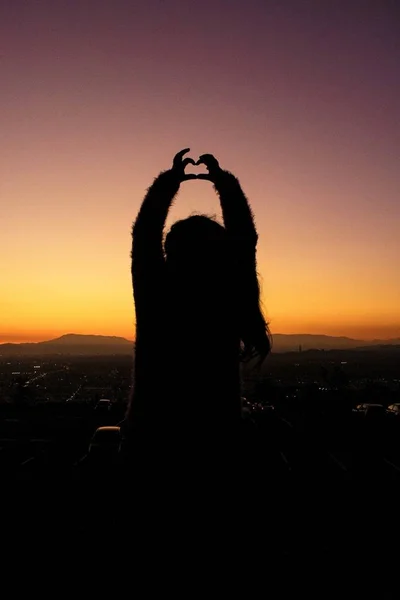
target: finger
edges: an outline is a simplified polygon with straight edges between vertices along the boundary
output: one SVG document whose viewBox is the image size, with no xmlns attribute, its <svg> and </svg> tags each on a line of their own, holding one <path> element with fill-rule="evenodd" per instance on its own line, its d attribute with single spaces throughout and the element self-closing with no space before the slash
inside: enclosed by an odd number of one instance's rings
<svg viewBox="0 0 400 600">
<path fill-rule="evenodd" d="M 202 179 L 211 181 L 213 180 L 211 176 L 208 174 L 198 174 L 197 177 L 198 179 Z"/>
<path fill-rule="evenodd" d="M 196 164 L 198 165 L 201 164 L 205 164 L 208 169 L 215 169 L 219 168 L 219 164 L 218 161 L 213 155 L 209 154 L 204 154 L 199 157 L 199 159 Z"/>
<path fill-rule="evenodd" d="M 199 177 L 195 174 L 186 174 L 182 177 L 182 181 L 192 179 L 196 179 Z"/>
<path fill-rule="evenodd" d="M 176 154 L 173 160 L 173 165 L 176 166 L 180 165 L 180 164 L 182 161 L 183 156 L 189 152 L 190 150 L 190 148 L 185 148 Z"/>
<path fill-rule="evenodd" d="M 194 160 L 190 158 L 187 158 L 183 160 L 182 163 L 183 168 L 184 168 L 189 164 L 196 165 L 195 161 Z"/>
</svg>

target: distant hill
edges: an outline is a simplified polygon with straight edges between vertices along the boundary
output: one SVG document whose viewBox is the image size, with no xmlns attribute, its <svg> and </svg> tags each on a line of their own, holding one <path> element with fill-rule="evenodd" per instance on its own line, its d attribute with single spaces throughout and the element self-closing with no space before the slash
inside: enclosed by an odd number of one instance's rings
<svg viewBox="0 0 400 600">
<path fill-rule="evenodd" d="M 337 337 L 325 335 L 305 334 L 273 334 L 273 352 L 283 352 L 298 351 L 300 346 L 304 350 L 318 349 L 321 350 L 344 349 L 350 349 L 371 348 L 381 346 L 390 346 L 400 344 L 400 338 L 396 338 L 388 340 L 362 340 L 345 337 Z"/>
<path fill-rule="evenodd" d="M 7 356 L 30 355 L 34 356 L 49 355 L 127 355 L 132 354 L 134 343 L 122 337 L 94 335 L 67 334 L 58 338 L 46 341 L 36 343 L 4 344 L 0 344 L 0 355 Z"/>
<path fill-rule="evenodd" d="M 86 346 L 99 346 L 122 345 L 126 346 L 128 345 L 132 346 L 132 342 L 123 337 L 96 335 L 86 335 L 69 333 L 55 339 L 38 343 L 42 345 L 46 344 L 59 345 L 71 345 L 80 344 Z"/>
<path fill-rule="evenodd" d="M 400 352 L 400 343 L 389 343 L 384 344 L 376 344 L 368 346 L 365 346 L 357 348 L 358 351 L 370 351 L 389 352 L 393 353 L 394 352 Z"/>
<path fill-rule="evenodd" d="M 132 355 L 135 343 L 122 337 L 95 335 L 67 334 L 58 338 L 36 343 L 0 344 L 0 356 L 17 356 L 28 355 L 32 356 L 51 355 Z M 273 352 L 289 352 L 298 351 L 300 346 L 303 351 L 312 350 L 347 350 L 356 349 L 367 350 L 378 349 L 387 350 L 400 344 L 400 338 L 388 340 L 374 340 L 370 341 L 360 340 L 344 337 L 336 337 L 324 335 L 302 334 L 278 334 L 273 334 Z"/>
</svg>

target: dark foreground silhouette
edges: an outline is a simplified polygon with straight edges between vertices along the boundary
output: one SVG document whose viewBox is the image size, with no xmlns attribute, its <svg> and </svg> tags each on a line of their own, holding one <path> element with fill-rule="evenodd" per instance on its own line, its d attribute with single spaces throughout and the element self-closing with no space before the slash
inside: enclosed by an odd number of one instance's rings
<svg viewBox="0 0 400 600">
<path fill-rule="evenodd" d="M 199 461 L 184 443 L 175 444 L 175 456 L 161 445 L 148 445 L 157 461 L 143 463 L 143 452 L 127 457 L 88 451 L 88 444 L 97 425 L 114 425 L 123 418 L 123 405 L 105 413 L 86 403 L 48 403 L 32 407 L 2 405 L 0 463 L 2 467 L 2 541 L 8 557 L 21 568 L 24 552 L 31 566 L 37 556 L 39 574 L 52 571 L 52 559 L 73 578 L 80 564 L 89 576 L 91 564 L 101 578 L 129 573 L 137 586 L 144 577 L 146 586 L 190 590 L 205 583 L 209 590 L 220 584 L 225 591 L 245 582 L 247 597 L 253 584 L 271 597 L 297 597 L 304 589 L 309 597 L 356 597 L 387 598 L 391 575 L 397 574 L 399 524 L 396 513 L 399 499 L 398 450 L 398 417 L 371 420 L 364 414 L 343 410 L 336 416 L 321 398 L 318 408 L 311 397 L 287 401 L 284 394 L 273 410 L 254 410 L 251 414 L 260 435 L 257 445 L 253 428 L 235 444 L 224 443 L 219 452 L 208 453 L 209 436 L 204 435 L 197 447 L 206 455 Z M 21 436 L 18 477 L 14 477 L 18 455 L 10 454 L 12 438 Z M 34 461 L 23 451 L 28 440 L 39 446 Z M 380 576 L 378 589 L 373 587 L 373 579 Z M 344 397 L 336 396 L 336 402 L 346 402 Z M 304 410 L 310 402 L 315 410 Z M 329 413 L 318 413 L 325 406 Z"/>
<path fill-rule="evenodd" d="M 186 443 L 208 433 L 216 432 L 216 438 L 235 436 L 241 422 L 240 360 L 253 357 L 264 359 L 270 349 L 268 329 L 260 307 L 259 288 L 256 267 L 257 234 L 251 210 L 237 178 L 221 168 L 213 155 L 202 155 L 197 163 L 189 158 L 183 159 L 186 149 L 176 155 L 171 169 L 160 174 L 149 189 L 133 227 L 132 272 L 136 317 L 136 350 L 132 394 L 126 418 L 134 439 L 143 434 L 147 440 L 167 436 L 170 447 L 173 439 L 187 437 Z M 207 179 L 213 183 L 220 199 L 224 226 L 209 217 L 198 215 L 176 222 L 166 236 L 164 253 L 163 232 L 169 209 L 183 181 L 196 178 Z M 189 163 L 207 165 L 208 175 L 186 175 L 184 169 Z"/>
</svg>

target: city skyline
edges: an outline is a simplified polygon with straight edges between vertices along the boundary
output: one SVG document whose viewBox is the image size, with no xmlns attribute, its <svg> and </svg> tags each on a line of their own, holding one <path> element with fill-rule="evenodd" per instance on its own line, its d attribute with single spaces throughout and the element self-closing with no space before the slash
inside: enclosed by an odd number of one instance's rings
<svg viewBox="0 0 400 600">
<path fill-rule="evenodd" d="M 0 240 L 0 343 L 48 340 L 68 332 L 134 337 L 134 311 L 130 270 L 131 226 L 147 188 L 159 172 L 169 168 L 175 152 L 188 146 L 195 161 L 204 152 L 214 153 L 223 167 L 237 175 L 253 209 L 259 235 L 258 262 L 264 308 L 272 333 L 308 333 L 369 339 L 400 338 L 399 226 L 400 222 L 398 151 L 400 124 L 398 107 L 400 47 L 395 9 L 390 2 L 369 3 L 363 11 L 356 2 L 324 6 L 317 2 L 277 2 L 208 0 L 197 6 L 177 0 L 164 4 L 151 0 L 142 6 L 128 1 L 52 3 L 47 0 L 18 7 L 7 1 L 0 7 L 0 30 L 3 41 L 1 68 L 2 159 L 0 163 L 0 194 L 2 233 Z M 168 218 L 168 225 L 194 211 L 221 216 L 218 201 L 210 183 L 202 181 L 185 181 Z"/>
</svg>

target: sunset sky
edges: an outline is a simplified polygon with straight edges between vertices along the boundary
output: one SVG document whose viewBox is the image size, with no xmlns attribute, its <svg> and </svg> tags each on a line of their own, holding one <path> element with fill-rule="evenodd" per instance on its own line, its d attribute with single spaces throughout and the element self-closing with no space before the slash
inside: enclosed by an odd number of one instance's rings
<svg viewBox="0 0 400 600">
<path fill-rule="evenodd" d="M 307 0 L 141 0 L 2 0 L 0 7 L 0 280 L 0 342 L 40 341 L 70 332 L 134 337 L 134 311 L 130 270 L 131 227 L 146 189 L 160 171 L 170 167 L 174 153 L 189 146 L 193 157 L 208 152 L 215 154 L 223 167 L 237 174 L 253 208 L 259 233 L 258 259 L 263 301 L 272 333 L 320 333 L 365 338 L 400 337 L 400 11 L 397 1 Z M 220 215 L 218 201 L 209 181 L 184 182 L 167 224 L 194 211 Z"/>
</svg>

